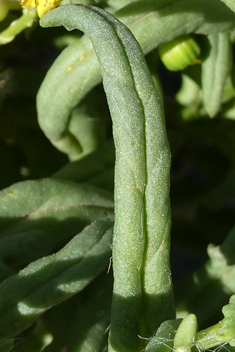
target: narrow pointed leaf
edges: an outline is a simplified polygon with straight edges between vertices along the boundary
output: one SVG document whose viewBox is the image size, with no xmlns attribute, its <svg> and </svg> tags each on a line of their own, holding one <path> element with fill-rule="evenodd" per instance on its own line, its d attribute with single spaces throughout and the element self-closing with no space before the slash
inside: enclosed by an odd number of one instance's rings
<svg viewBox="0 0 235 352">
<path fill-rule="evenodd" d="M 0 338 L 0 351 L 3 352 L 8 352 L 12 350 L 14 346 L 14 344 L 13 339 L 4 338 Z"/>
<path fill-rule="evenodd" d="M 219 112 L 221 104 L 223 89 L 231 68 L 231 48 L 230 37 L 229 33 L 221 33 L 217 34 L 208 36 L 209 51 L 208 56 L 202 63 L 202 94 L 204 106 L 206 111 L 210 117 L 214 117 Z"/>
<path fill-rule="evenodd" d="M 153 337 L 151 338 L 146 347 L 145 352 L 169 352 L 173 350 L 173 343 L 176 332 L 182 320 L 180 319 L 176 319 L 174 320 L 170 320 L 163 322 Z"/>
<path fill-rule="evenodd" d="M 235 4 L 234 0 L 220 0 L 223 2 L 234 12 L 235 12 Z"/>
<path fill-rule="evenodd" d="M 103 81 L 113 122 L 113 131 L 116 150 L 115 195 L 115 233 L 113 247 L 114 279 L 114 292 L 111 327 L 110 344 L 110 351 L 119 351 L 125 349 L 136 352 L 139 348 L 139 341 L 140 327 L 150 336 L 165 319 L 174 317 L 174 309 L 169 262 L 169 243 L 170 219 L 169 196 L 169 177 L 170 157 L 164 122 L 162 105 L 139 45 L 129 30 L 112 16 L 98 8 L 91 8 L 80 6 L 67 6 L 50 12 L 41 19 L 41 26 L 63 25 L 69 30 L 76 28 L 84 31 L 92 40 L 100 64 Z M 144 321 L 142 328 L 139 323 L 141 319 Z M 164 312 L 160 307 L 165 306 Z"/>
<path fill-rule="evenodd" d="M 62 350 L 66 345 L 69 352 L 92 352 L 94 351 L 101 352 L 108 343 L 108 328 L 110 324 L 112 289 L 112 280 L 111 273 L 108 274 L 105 272 L 95 279 L 86 292 L 89 298 L 75 311 L 68 324 L 65 325 L 61 319 L 59 329 L 58 328 L 57 316 L 57 312 L 50 311 L 52 319 L 54 317 L 54 328 L 60 330 L 54 335 L 53 341 L 45 350 L 45 352 L 57 352 Z M 59 309 L 59 306 L 55 308 Z"/>
<path fill-rule="evenodd" d="M 220 246 L 208 245 L 208 254 L 209 258 L 204 265 L 204 266 L 197 271 L 176 290 L 176 301 L 178 313 L 180 316 L 184 316 L 192 311 L 196 315 L 200 324 L 206 324 L 219 314 L 222 306 L 235 291 L 235 284 L 234 280 L 235 272 L 235 257 L 234 253 L 235 233 L 235 227 L 233 227 L 223 243 Z M 210 298 L 213 296 L 213 300 Z"/>
<path fill-rule="evenodd" d="M 222 311 L 224 315 L 224 319 L 218 323 L 204 330 L 197 332 L 195 340 L 195 344 L 201 351 L 207 350 L 216 346 L 228 343 L 233 347 L 235 347 L 235 296 L 233 295 L 230 299 L 229 304 L 223 307 Z"/>
<path fill-rule="evenodd" d="M 72 239 L 68 244 L 57 253 L 32 263 L 18 274 L 12 276 L 3 281 L 0 285 L 0 336 L 5 337 L 12 337 L 29 327 L 37 318 L 47 310 L 69 298 L 84 288 L 99 274 L 108 266 L 111 255 L 112 229 L 113 224 L 111 220 L 97 220 Z"/>
<path fill-rule="evenodd" d="M 69 125 L 69 129 L 76 137 L 79 141 L 81 146 L 81 153 L 79 158 L 77 154 L 73 155 L 73 154 L 69 155 L 70 160 L 77 160 L 92 152 L 102 145 L 106 139 L 106 116 L 109 120 L 110 117 L 108 113 L 108 110 L 104 92 L 100 89 L 96 89 L 86 96 L 86 97 L 80 105 L 79 105 L 72 111 L 71 118 Z M 92 104 L 89 102 L 92 98 Z"/>
<path fill-rule="evenodd" d="M 71 131 L 67 134 L 69 123 L 70 115 L 73 109 L 89 91 L 101 81 L 99 65 L 91 43 L 87 36 L 83 36 L 78 42 L 65 49 L 57 59 L 47 74 L 45 79 L 38 93 L 37 100 L 37 106 L 39 123 L 46 136 L 54 143 L 61 143 L 60 146 L 67 154 L 72 151 L 80 154 L 81 151 L 79 142 Z M 140 44 L 145 55 L 160 44 L 173 39 L 178 36 L 194 32 L 201 34 L 212 34 L 227 30 L 235 26 L 235 14 L 228 9 L 220 0 L 182 0 L 175 1 L 170 0 L 147 0 L 143 1 L 136 1 L 116 13 L 117 17 L 130 28 Z"/>
<path fill-rule="evenodd" d="M 20 182 L 0 192 L 0 257 L 12 265 L 10 266 L 27 264 L 31 261 L 51 253 L 55 247 L 61 246 L 65 241 L 70 239 L 79 232 L 92 221 L 101 218 L 113 216 L 113 202 L 112 197 L 109 193 L 95 188 L 89 185 L 83 185 L 68 181 L 56 179 L 43 179 L 41 180 Z"/>
<path fill-rule="evenodd" d="M 6 264 L 1 261 L 0 262 L 0 282 L 2 281 L 9 276 L 10 276 L 15 273 L 13 269 L 12 271 Z"/>
</svg>

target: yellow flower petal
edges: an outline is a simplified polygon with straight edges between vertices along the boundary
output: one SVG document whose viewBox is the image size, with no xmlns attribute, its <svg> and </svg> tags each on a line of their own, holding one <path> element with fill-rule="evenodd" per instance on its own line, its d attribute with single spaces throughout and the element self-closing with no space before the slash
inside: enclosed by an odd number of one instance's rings
<svg viewBox="0 0 235 352">
<path fill-rule="evenodd" d="M 40 18 L 44 15 L 49 11 L 56 7 L 62 0 L 36 0 L 36 3 L 38 15 Z M 29 1 L 31 0 L 27 0 L 25 1 Z"/>
<path fill-rule="evenodd" d="M 22 0 L 20 1 L 23 8 L 34 8 L 36 5 L 35 0 Z"/>
</svg>

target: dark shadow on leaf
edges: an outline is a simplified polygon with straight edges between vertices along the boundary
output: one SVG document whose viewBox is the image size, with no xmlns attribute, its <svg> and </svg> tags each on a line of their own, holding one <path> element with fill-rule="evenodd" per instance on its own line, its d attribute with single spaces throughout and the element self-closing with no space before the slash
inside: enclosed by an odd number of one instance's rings
<svg viewBox="0 0 235 352">
<path fill-rule="evenodd" d="M 140 348 L 144 350 L 147 343 L 154 334 L 162 322 L 156 314 L 157 311 L 162 312 L 163 309 L 166 309 L 169 304 L 169 293 L 158 295 L 148 295 L 145 300 L 153 307 L 155 302 L 155 308 L 151 316 L 146 316 L 146 307 L 142 299 L 142 311 L 138 311 L 140 296 L 130 297 L 122 297 L 119 295 L 114 294 L 113 299 L 116 308 L 115 309 L 116 314 L 112 316 L 111 334 L 110 343 L 113 349 L 119 351 L 126 351 L 130 352 L 139 350 Z M 155 319 L 155 325 L 149 326 L 148 324 L 150 318 L 152 323 Z M 173 315 L 167 318 L 174 319 Z M 131 333 L 132 339 L 129 338 Z"/>
<path fill-rule="evenodd" d="M 107 346 L 110 321 L 112 290 L 112 273 L 102 272 L 83 292 L 83 296 L 77 295 L 71 299 L 49 310 L 43 317 L 44 322 L 50 327 L 50 330 L 54 338 L 52 343 L 46 347 L 45 352 L 52 352 L 61 351 L 64 346 L 67 346 L 67 350 L 70 352 L 74 352 L 86 347 L 87 350 L 102 351 L 105 346 Z"/>
<path fill-rule="evenodd" d="M 14 336 L 31 326 L 35 320 L 47 310 L 52 307 L 66 300 L 83 289 L 98 275 L 108 267 L 111 255 L 112 232 L 110 226 L 113 223 L 109 220 L 100 220 L 85 229 L 81 235 L 83 239 L 78 239 L 79 235 L 69 244 L 58 253 L 49 257 L 42 258 L 28 266 L 28 267 L 18 274 L 11 276 L 2 282 L 0 286 L 0 336 L 5 337 Z M 85 248 L 76 248 L 77 242 Z"/>
<path fill-rule="evenodd" d="M 230 295 L 225 289 L 220 279 L 211 278 L 204 266 L 202 268 L 185 281 L 176 289 L 175 293 L 176 305 L 179 311 L 193 313 L 197 316 L 198 322 L 200 329 L 208 328 L 207 327 L 218 322 L 218 320 L 222 318 L 221 310 L 224 305 L 228 303 Z"/>
<path fill-rule="evenodd" d="M 53 177 L 69 180 L 76 182 L 82 183 L 84 182 L 106 190 L 113 193 L 114 189 L 114 168 L 115 154 L 113 141 L 109 140 L 101 147 L 92 153 L 85 157 L 80 160 L 68 163 L 53 175 Z"/>
<path fill-rule="evenodd" d="M 0 256 L 4 262 L 11 268 L 18 271 L 31 262 L 57 251 L 91 222 L 103 218 L 113 218 L 113 206 L 112 195 L 104 191 L 89 185 L 77 185 L 69 181 L 50 179 L 35 181 L 28 181 L 14 185 L 12 187 L 1 192 L 3 207 L 0 213 Z M 45 192 L 37 191 L 36 187 L 43 188 L 45 184 L 49 187 L 46 190 L 46 199 L 40 202 Z M 35 198 L 30 195 L 27 200 L 27 184 L 32 194 L 35 188 Z M 63 192 L 63 188 L 68 187 L 68 192 Z M 49 189 L 56 183 L 56 189 Z M 22 192 L 26 193 L 21 198 Z M 20 186 L 22 189 L 21 193 L 19 190 Z M 6 197 L 5 205 L 3 202 Z"/>
<path fill-rule="evenodd" d="M 211 23 L 220 23 L 224 21 L 231 24 L 231 26 L 235 26 L 234 25 L 235 14 L 223 3 L 219 0 L 207 0 L 206 2 L 203 0 L 167 0 L 160 0 L 156 2 L 149 0 L 145 0 L 144 2 L 140 1 L 134 2 L 127 6 L 117 12 L 117 14 L 120 19 L 124 16 L 136 16 L 158 11 L 159 13 L 159 19 L 176 14 L 195 13 L 200 14 L 203 19 L 203 24 L 204 22 Z"/>
</svg>

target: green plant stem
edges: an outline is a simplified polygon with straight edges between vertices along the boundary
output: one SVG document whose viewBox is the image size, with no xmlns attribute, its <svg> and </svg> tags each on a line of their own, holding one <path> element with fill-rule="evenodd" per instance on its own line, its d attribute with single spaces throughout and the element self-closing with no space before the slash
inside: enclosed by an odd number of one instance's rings
<svg viewBox="0 0 235 352">
<path fill-rule="evenodd" d="M 235 345 L 235 295 L 232 295 L 230 299 L 228 304 L 223 307 L 222 310 L 224 317 L 220 322 L 208 328 L 197 333 L 195 337 L 195 347 L 200 350 L 204 351 L 216 346 L 229 343 L 233 348 Z"/>
<path fill-rule="evenodd" d="M 194 343 L 197 350 L 204 351 L 217 346 L 228 342 L 228 336 L 224 331 L 225 325 L 224 327 L 223 321 L 220 322 L 207 329 L 201 331 L 196 334 L 195 341 Z"/>
<path fill-rule="evenodd" d="M 7 29 L 0 33 L 0 45 L 6 44 L 12 41 L 15 37 L 17 35 L 25 29 L 32 26 L 33 21 L 37 18 L 37 14 L 36 9 L 25 9 L 22 16 L 17 20 L 11 23 L 10 25 Z"/>
</svg>

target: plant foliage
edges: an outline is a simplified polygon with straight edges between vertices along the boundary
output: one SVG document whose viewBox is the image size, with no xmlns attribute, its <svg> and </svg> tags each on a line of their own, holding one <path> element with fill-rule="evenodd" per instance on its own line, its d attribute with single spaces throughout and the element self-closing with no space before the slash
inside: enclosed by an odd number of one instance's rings
<svg viewBox="0 0 235 352">
<path fill-rule="evenodd" d="M 188 352 L 205 351 L 217 348 L 234 352 L 235 342 L 235 256 L 234 204 L 235 186 L 234 130 L 235 108 L 235 73 L 233 61 L 235 18 L 235 8 L 233 0 L 104 0 L 62 1 L 0 0 L 0 126 L 1 186 L 0 197 L 0 352 L 171 352 Z M 186 262 L 199 261 L 188 273 L 192 275 L 176 284 L 177 251 L 185 256 Z M 203 254 L 208 243 L 208 258 Z"/>
</svg>

